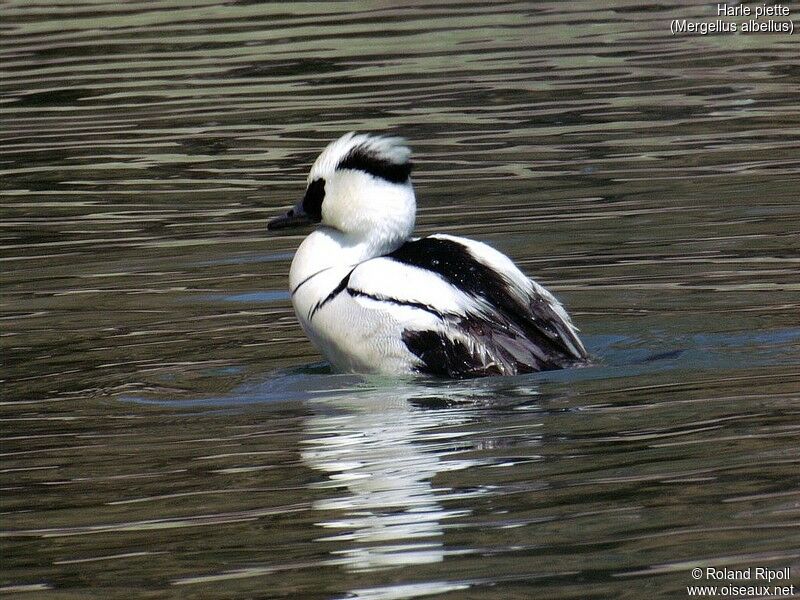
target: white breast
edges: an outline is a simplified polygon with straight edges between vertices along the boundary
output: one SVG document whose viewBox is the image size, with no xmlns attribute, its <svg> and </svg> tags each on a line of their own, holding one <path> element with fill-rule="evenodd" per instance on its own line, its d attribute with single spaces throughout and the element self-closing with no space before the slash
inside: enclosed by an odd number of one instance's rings
<svg viewBox="0 0 800 600">
<path fill-rule="evenodd" d="M 408 291 L 415 288 L 424 289 L 430 287 L 411 282 L 407 274 L 397 272 L 404 266 L 382 258 L 359 262 L 363 255 L 373 251 L 356 245 L 341 244 L 339 239 L 323 228 L 312 233 L 301 245 L 293 260 L 290 275 L 293 305 L 299 322 L 310 339 L 336 370 L 354 372 L 407 373 L 412 371 L 416 359 L 408 350 L 402 340 L 402 331 L 410 324 L 424 328 L 434 326 L 437 319 L 430 314 L 416 308 L 378 301 L 365 296 L 354 296 L 345 289 L 330 297 L 349 275 L 348 286 L 358 290 L 364 287 L 373 292 L 377 289 L 389 294 L 402 293 L 408 298 L 414 297 Z M 429 295 L 424 301 L 432 301 Z"/>
<path fill-rule="evenodd" d="M 415 358 L 408 350 L 402 340 L 403 330 L 411 323 L 420 328 L 436 327 L 437 320 L 434 316 L 414 307 L 391 304 L 363 296 L 354 296 L 346 288 L 319 308 L 320 301 L 328 297 L 348 274 L 349 269 L 335 269 L 311 280 L 294 295 L 293 304 L 299 321 L 309 337 L 325 357 L 338 370 L 347 372 L 408 373 L 413 370 Z"/>
</svg>

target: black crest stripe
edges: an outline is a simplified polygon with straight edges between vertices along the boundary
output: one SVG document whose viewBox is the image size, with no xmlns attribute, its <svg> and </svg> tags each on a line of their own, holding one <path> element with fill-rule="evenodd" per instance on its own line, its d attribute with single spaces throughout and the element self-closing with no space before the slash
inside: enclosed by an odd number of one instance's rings
<svg viewBox="0 0 800 600">
<path fill-rule="evenodd" d="M 350 151 L 339 163 L 336 169 L 349 169 L 358 170 L 393 183 L 404 183 L 409 179 L 413 164 L 409 161 L 401 163 L 394 162 L 367 147 L 357 146 Z"/>
</svg>

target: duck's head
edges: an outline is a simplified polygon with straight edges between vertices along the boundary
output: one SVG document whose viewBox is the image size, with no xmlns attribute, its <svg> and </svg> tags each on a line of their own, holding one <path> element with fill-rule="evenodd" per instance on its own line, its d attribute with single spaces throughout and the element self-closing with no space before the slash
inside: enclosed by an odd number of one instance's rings
<svg viewBox="0 0 800 600">
<path fill-rule="evenodd" d="M 315 223 L 334 229 L 357 240 L 364 239 L 378 240 L 387 245 L 398 245 L 409 237 L 414 227 L 416 207 L 414 193 L 410 178 L 411 169 L 410 150 L 400 138 L 375 136 L 350 132 L 328 145 L 313 164 L 309 174 L 307 187 L 303 199 L 283 216 L 268 222 L 268 229 L 273 230 Z"/>
</svg>

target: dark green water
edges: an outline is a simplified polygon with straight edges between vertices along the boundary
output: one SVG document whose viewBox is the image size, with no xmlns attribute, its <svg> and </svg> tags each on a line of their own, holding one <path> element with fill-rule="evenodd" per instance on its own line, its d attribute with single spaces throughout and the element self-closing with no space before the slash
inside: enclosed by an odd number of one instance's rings
<svg viewBox="0 0 800 600">
<path fill-rule="evenodd" d="M 671 19 L 716 19 L 714 3 L 674 7 L 636 3 L 277 3 L 219 2 L 39 3 L 0 1 L 0 244 L 2 375 L 0 474 L 0 594 L 24 598 L 362 598 L 686 598 L 691 579 L 692 567 L 791 568 L 791 582 L 800 587 L 800 37 L 785 34 L 670 36 Z M 331 374 L 301 333 L 286 293 L 289 260 L 301 238 L 267 236 L 265 221 L 301 196 L 308 167 L 326 142 L 352 129 L 404 135 L 415 150 L 418 233 L 449 232 L 490 242 L 565 301 L 598 363 L 590 368 L 526 377 L 451 383 L 377 380 Z"/>
</svg>

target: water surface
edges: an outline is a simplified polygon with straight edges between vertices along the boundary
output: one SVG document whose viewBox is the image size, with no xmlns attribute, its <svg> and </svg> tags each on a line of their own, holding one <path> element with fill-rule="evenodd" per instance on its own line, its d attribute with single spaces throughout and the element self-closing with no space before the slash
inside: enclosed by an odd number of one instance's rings
<svg viewBox="0 0 800 600">
<path fill-rule="evenodd" d="M 800 75 L 796 35 L 670 36 L 672 18 L 716 19 L 714 4 L 673 7 L 636 3 L 326 3 L 158 2 L 146 3 L 0 3 L 0 235 L 3 380 L 0 482 L 0 593 L 37 598 L 618 598 L 685 597 L 693 566 L 790 568 L 799 583 L 800 285 Z M 267 236 L 265 221 L 301 196 L 308 166 L 327 141 L 352 129 L 404 135 L 415 150 L 419 234 L 440 231 L 477 238 L 505 252 L 567 304 L 597 362 L 589 369 L 469 382 L 397 381 L 332 374 L 300 332 L 286 294 L 288 265 L 301 236 Z"/>
</svg>

